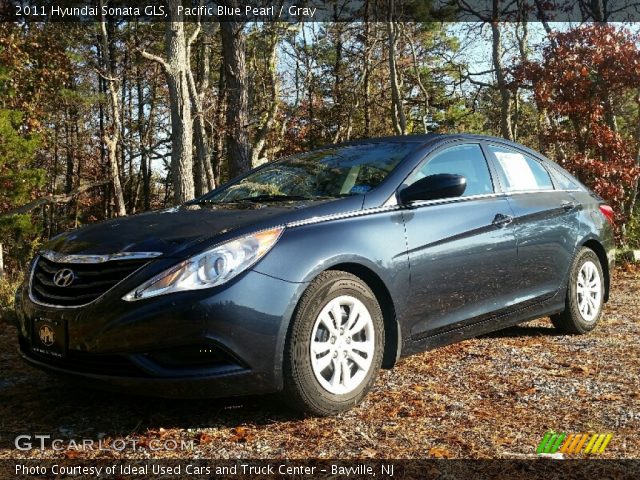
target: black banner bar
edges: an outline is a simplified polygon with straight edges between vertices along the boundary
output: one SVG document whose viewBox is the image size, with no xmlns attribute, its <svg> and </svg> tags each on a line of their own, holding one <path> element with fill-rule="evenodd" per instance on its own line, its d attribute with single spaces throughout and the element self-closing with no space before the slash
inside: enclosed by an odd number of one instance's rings
<svg viewBox="0 0 640 480">
<path fill-rule="evenodd" d="M 403 22 L 519 21 L 574 22 L 627 22 L 640 21 L 640 0 L 499 0 L 495 2 L 491 0 L 0 0 L 0 19 L 4 21 L 53 22 L 94 22 L 106 17 L 121 21 L 163 22 L 168 21 L 203 22 L 356 22 L 360 21 L 383 22 L 391 20 Z"/>
<path fill-rule="evenodd" d="M 78 479 L 143 479 L 152 478 L 175 479 L 189 478 L 193 480 L 258 478 L 263 479 L 372 479 L 424 480 L 435 479 L 445 480 L 464 479 L 542 479 L 546 480 L 563 479 L 592 479 L 607 478 L 623 480 L 640 478 L 640 460 L 559 460 L 542 458 L 529 460 L 280 460 L 216 460 L 212 459 L 158 460 L 97 459 L 91 460 L 56 459 L 40 460 L 0 460 L 0 478 L 31 479 L 35 478 Z"/>
</svg>

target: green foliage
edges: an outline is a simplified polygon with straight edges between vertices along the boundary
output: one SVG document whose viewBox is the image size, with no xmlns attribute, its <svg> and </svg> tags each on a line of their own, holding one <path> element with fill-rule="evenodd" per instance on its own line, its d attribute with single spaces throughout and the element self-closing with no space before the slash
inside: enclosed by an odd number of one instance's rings
<svg viewBox="0 0 640 480">
<path fill-rule="evenodd" d="M 633 249 L 640 249 L 640 208 L 636 203 L 636 207 L 627 225 L 626 240 L 627 246 Z"/>
<path fill-rule="evenodd" d="M 0 278 L 0 320 L 8 320 L 13 316 L 15 293 L 22 282 L 24 277 L 22 273 L 19 273 L 13 276 L 5 275 Z"/>
<path fill-rule="evenodd" d="M 32 198 L 34 192 L 44 184 L 45 174 L 44 170 L 33 167 L 35 153 L 40 144 L 40 138 L 34 134 L 23 134 L 22 116 L 19 112 L 0 109 L 0 216 L 15 207 L 29 202 Z M 0 217 L 0 238 L 15 259 L 20 259 L 30 248 L 30 243 L 37 239 L 39 232 L 39 227 L 33 222 L 30 214 L 23 214 Z M 11 264 L 9 256 L 6 263 Z"/>
<path fill-rule="evenodd" d="M 0 110 L 0 212 L 7 211 L 13 206 L 29 202 L 34 189 L 41 187 L 44 183 L 44 170 L 32 167 L 33 160 L 36 150 L 40 144 L 40 139 L 36 134 L 21 134 L 22 122 L 22 116 L 20 112 L 8 110 Z M 15 217 L 14 225 L 21 229 L 27 227 L 25 220 L 19 217 Z"/>
</svg>

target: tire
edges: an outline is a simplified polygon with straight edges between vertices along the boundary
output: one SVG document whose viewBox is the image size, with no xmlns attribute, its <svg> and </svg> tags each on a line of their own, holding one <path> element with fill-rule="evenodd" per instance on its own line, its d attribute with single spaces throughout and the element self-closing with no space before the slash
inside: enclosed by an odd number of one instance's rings
<svg viewBox="0 0 640 480">
<path fill-rule="evenodd" d="M 334 415 L 354 407 L 364 398 L 374 383 L 382 363 L 385 338 L 383 316 L 379 305 L 371 289 L 360 279 L 354 275 L 340 271 L 326 271 L 319 275 L 309 286 L 303 295 L 296 309 L 285 345 L 284 360 L 284 400 L 296 410 L 318 416 Z M 339 315 L 340 326 L 334 321 Z M 335 308 L 337 304 L 340 314 Z"/>
<path fill-rule="evenodd" d="M 571 268 L 564 311 L 551 317 L 554 326 L 561 331 L 570 334 L 585 334 L 594 329 L 601 317 L 604 302 L 605 286 L 603 271 L 599 258 L 591 249 L 583 247 L 576 256 Z M 589 289 L 585 295 L 582 285 L 586 282 Z"/>
</svg>

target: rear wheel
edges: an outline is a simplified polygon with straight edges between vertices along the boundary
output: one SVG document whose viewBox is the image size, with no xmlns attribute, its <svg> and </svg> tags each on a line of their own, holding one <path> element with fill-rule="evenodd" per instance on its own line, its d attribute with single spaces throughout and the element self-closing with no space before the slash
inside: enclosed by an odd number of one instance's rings
<svg viewBox="0 0 640 480">
<path fill-rule="evenodd" d="M 566 333 L 583 334 L 593 330 L 601 317 L 605 290 L 603 271 L 598 256 L 590 249 L 585 247 L 579 251 L 573 263 L 570 274 L 565 307 L 565 311 L 551 317 L 552 321 L 557 328 Z"/>
<path fill-rule="evenodd" d="M 384 325 L 381 311 L 373 292 L 361 279 L 349 273 L 338 271 L 327 271 L 318 276 L 304 294 L 296 311 L 286 345 L 284 362 L 285 400 L 296 409 L 316 415 L 333 415 L 348 409 L 359 403 L 369 391 L 374 382 L 382 362 L 384 339 Z"/>
</svg>

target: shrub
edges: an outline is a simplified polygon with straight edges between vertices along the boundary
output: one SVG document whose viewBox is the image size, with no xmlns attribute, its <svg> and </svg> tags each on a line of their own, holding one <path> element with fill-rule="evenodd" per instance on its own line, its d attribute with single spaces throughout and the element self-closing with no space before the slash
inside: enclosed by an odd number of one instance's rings
<svg viewBox="0 0 640 480">
<path fill-rule="evenodd" d="M 10 275 L 4 274 L 0 279 L 0 321 L 10 321 L 14 316 L 14 305 L 15 293 L 19 286 L 22 282 L 24 277 L 23 274 Z"/>
</svg>

